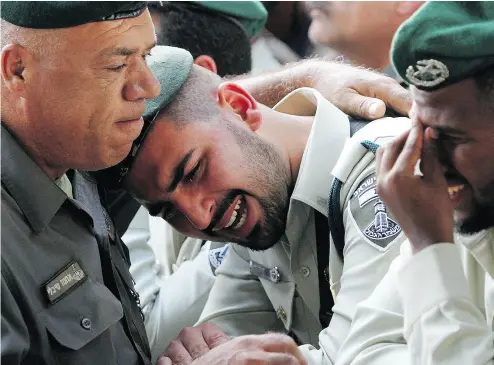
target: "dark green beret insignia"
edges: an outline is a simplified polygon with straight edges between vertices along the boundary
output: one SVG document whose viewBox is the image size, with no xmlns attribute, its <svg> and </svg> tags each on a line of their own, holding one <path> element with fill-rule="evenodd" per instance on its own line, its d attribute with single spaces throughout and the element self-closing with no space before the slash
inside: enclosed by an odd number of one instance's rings
<svg viewBox="0 0 494 365">
<path fill-rule="evenodd" d="M 93 22 L 113 20 L 136 17 L 142 14 L 146 8 L 146 2 L 142 1 L 32 1 L 1 1 L 1 18 L 10 23 L 25 28 L 44 29 L 67 28 Z"/>
<path fill-rule="evenodd" d="M 440 61 L 432 59 L 427 60 L 418 60 L 415 66 L 409 66 L 406 71 L 406 77 L 411 84 L 425 88 L 435 87 L 448 79 L 449 75 L 449 71 L 446 65 Z"/>
<path fill-rule="evenodd" d="M 471 77 L 480 72 L 494 65 L 494 2 L 486 1 L 430 1 L 423 5 L 416 13 L 400 26 L 393 39 L 391 54 L 391 61 L 396 71 L 406 82 L 424 90 L 431 91 Z"/>
</svg>

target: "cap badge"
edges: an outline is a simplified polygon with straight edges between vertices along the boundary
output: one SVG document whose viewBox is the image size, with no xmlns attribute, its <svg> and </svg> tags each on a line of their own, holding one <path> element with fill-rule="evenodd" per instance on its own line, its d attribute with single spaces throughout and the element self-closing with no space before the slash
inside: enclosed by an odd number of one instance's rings
<svg viewBox="0 0 494 365">
<path fill-rule="evenodd" d="M 449 70 L 445 64 L 437 60 L 431 59 L 427 60 L 421 60 L 416 62 L 416 68 L 412 65 L 407 68 L 406 72 L 406 76 L 411 83 L 417 86 L 427 88 L 434 87 L 440 84 L 446 80 L 449 76 Z"/>
</svg>

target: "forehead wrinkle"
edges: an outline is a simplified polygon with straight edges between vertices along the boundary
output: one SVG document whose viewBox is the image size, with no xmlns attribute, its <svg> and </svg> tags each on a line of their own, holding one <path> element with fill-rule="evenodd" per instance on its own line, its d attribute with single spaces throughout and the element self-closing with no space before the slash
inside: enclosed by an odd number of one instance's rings
<svg viewBox="0 0 494 365">
<path fill-rule="evenodd" d="M 109 21 L 96 22 L 85 24 L 67 29 L 69 36 L 66 37 L 68 45 L 72 47 L 76 46 L 86 48 L 94 52 L 95 50 L 99 53 L 102 47 L 95 47 L 95 45 L 108 45 L 108 47 L 122 47 L 143 49 L 149 46 L 154 40 L 154 34 L 152 34 L 152 38 L 148 41 L 142 37 L 139 37 L 140 43 L 135 45 L 125 44 L 125 38 L 121 38 L 122 35 L 136 28 L 149 26 L 151 31 L 150 34 L 154 32 L 150 16 L 146 12 L 135 18 L 121 19 Z M 118 44 L 113 43 L 115 38 L 120 38 Z"/>
</svg>

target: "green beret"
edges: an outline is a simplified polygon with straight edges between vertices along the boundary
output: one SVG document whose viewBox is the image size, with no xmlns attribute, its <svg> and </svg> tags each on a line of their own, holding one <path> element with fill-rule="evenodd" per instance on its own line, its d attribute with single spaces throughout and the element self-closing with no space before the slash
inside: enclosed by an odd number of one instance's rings
<svg viewBox="0 0 494 365">
<path fill-rule="evenodd" d="M 246 33 L 249 39 L 251 39 L 260 32 L 260 31 L 264 26 L 266 22 L 268 14 L 266 10 L 260 1 L 192 1 L 191 3 L 197 4 L 209 10 L 225 16 L 230 17 L 239 22 L 239 24 Z"/>
<path fill-rule="evenodd" d="M 146 102 L 146 109 L 143 115 L 144 125 L 140 134 L 134 142 L 129 155 L 121 162 L 117 165 L 99 172 L 96 174 L 100 183 L 107 187 L 116 187 L 124 179 L 131 167 L 137 155 L 139 149 L 143 143 L 147 134 L 150 130 L 160 110 L 166 107 L 174 98 L 185 82 L 189 75 L 193 65 L 193 56 L 187 51 L 180 48 L 164 46 L 157 46 L 152 49 L 151 54 L 147 60 L 148 66 L 160 83 L 160 93 L 157 97 Z"/>
<path fill-rule="evenodd" d="M 161 88 L 159 96 L 153 99 L 148 100 L 146 104 L 146 109 L 143 117 L 146 121 L 155 116 L 157 112 L 165 107 L 176 95 L 188 77 L 193 65 L 193 57 L 189 52 L 181 48 L 162 46 L 156 46 L 151 52 L 151 56 L 148 57 L 147 62 L 149 67 L 160 83 Z"/>
<path fill-rule="evenodd" d="M 66 28 L 93 22 L 136 17 L 142 14 L 146 8 L 146 1 L 49 1 L 1 1 L 1 18 L 10 23 L 25 28 L 45 29 Z"/>
<path fill-rule="evenodd" d="M 494 2 L 484 1 L 465 2 L 431 1 L 422 6 L 413 16 L 403 23 L 396 33 L 392 42 L 391 57 L 392 64 L 397 72 L 406 82 L 424 90 L 434 90 L 470 77 L 482 70 L 494 65 Z"/>
</svg>

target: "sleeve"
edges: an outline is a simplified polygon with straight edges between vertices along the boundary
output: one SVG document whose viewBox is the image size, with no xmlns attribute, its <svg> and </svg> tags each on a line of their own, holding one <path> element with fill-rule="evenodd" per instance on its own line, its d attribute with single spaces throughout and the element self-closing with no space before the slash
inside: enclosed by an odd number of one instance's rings
<svg viewBox="0 0 494 365">
<path fill-rule="evenodd" d="M 21 364 L 27 353 L 30 347 L 29 332 L 21 312 L 5 280 L 3 273 L 2 272 L 1 285 L 1 362 L 5 364 Z"/>
<path fill-rule="evenodd" d="M 270 330 L 280 330 L 284 329 L 258 277 L 251 274 L 247 258 L 248 254 L 247 250 L 235 244 L 231 244 L 231 247 L 221 266 L 216 272 L 216 279 L 199 322 L 212 322 L 218 325 L 228 336 L 238 336 L 248 334 L 260 334 Z"/>
<path fill-rule="evenodd" d="M 472 296 L 463 268 L 458 249 L 455 244 L 447 243 L 440 243 L 427 248 L 415 255 L 398 273 L 398 285 L 404 308 L 404 330 L 410 353 L 411 364 L 424 365 L 462 365 L 466 364 L 477 365 L 494 364 L 494 339 L 492 325 L 492 319 L 486 320 L 485 313 L 481 310 Z M 493 298 L 492 278 L 488 277 L 490 284 L 486 282 L 487 298 Z M 484 297 L 480 305 L 484 306 Z M 474 278 L 480 280 L 482 276 Z"/>
<path fill-rule="evenodd" d="M 130 271 L 136 283 L 135 287 L 140 296 L 141 307 L 145 318 L 145 326 L 154 362 L 166 347 L 179 333 L 182 328 L 195 325 L 204 307 L 210 290 L 214 282 L 214 276 L 210 267 L 208 257 L 208 246 L 204 246 L 198 255 L 191 260 L 184 262 L 172 275 L 163 275 L 156 261 L 155 253 L 149 243 L 150 239 L 157 240 L 156 233 L 161 231 L 150 231 L 150 218 L 146 210 L 141 209 L 131 223 L 128 230 L 123 238 L 129 250 L 131 261 Z M 166 236 L 160 236 L 162 245 L 174 245 L 166 240 Z"/>
<path fill-rule="evenodd" d="M 403 309 L 396 282 L 397 271 L 401 264 L 401 257 L 398 257 L 392 264 L 388 272 L 369 298 L 360 303 L 357 308 L 349 333 L 338 354 L 336 365 L 393 365 L 397 364 L 404 365 L 409 364 L 408 349 L 403 333 Z"/>
<path fill-rule="evenodd" d="M 376 181 L 374 169 L 366 171 L 355 180 L 357 188 L 348 201 L 343 213 L 343 219 L 345 230 L 344 264 L 340 276 L 330 268 L 330 273 L 332 280 L 331 288 L 335 298 L 332 318 L 329 326 L 319 334 L 319 344 L 324 356 L 320 353 L 316 355 L 313 349 L 308 356 L 315 359 L 313 364 L 335 364 L 340 348 L 348 335 L 358 304 L 369 297 L 387 272 L 392 262 L 400 254 L 400 246 L 406 239 L 401 229 L 386 209 L 375 191 Z"/>
</svg>

